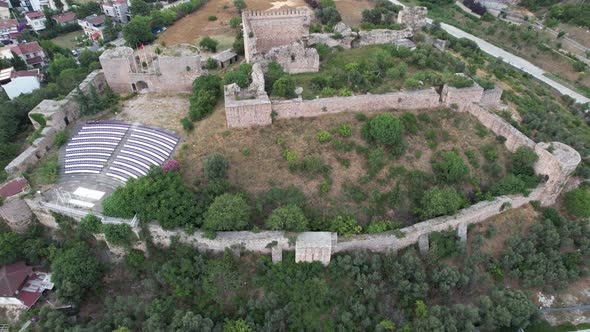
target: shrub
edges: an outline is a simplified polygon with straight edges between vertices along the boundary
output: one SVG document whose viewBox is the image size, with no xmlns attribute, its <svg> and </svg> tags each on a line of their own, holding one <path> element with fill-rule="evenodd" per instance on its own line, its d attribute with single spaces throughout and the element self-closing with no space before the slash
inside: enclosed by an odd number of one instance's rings
<svg viewBox="0 0 590 332">
<path fill-rule="evenodd" d="M 414 78 L 409 78 L 404 81 L 404 87 L 409 90 L 416 90 L 420 86 L 420 82 L 416 79 Z"/>
<path fill-rule="evenodd" d="M 274 61 L 273 61 L 268 64 L 267 71 L 264 75 L 265 79 L 265 89 L 268 93 L 272 94 L 272 88 L 275 82 L 279 79 L 285 75 L 285 73 L 281 65 Z"/>
<path fill-rule="evenodd" d="M 292 98 L 296 97 L 295 91 L 296 85 L 295 87 L 295 82 L 292 78 L 287 76 L 283 76 L 273 83 L 272 90 L 273 95 L 278 96 L 284 98 Z"/>
<path fill-rule="evenodd" d="M 238 195 L 224 194 L 215 198 L 205 214 L 203 228 L 209 231 L 226 231 L 243 230 L 248 226 L 251 212 L 250 207 L 242 196 Z"/>
<path fill-rule="evenodd" d="M 68 138 L 66 132 L 63 130 L 57 132 L 54 139 L 54 144 L 59 147 L 63 146 L 67 141 Z"/>
<path fill-rule="evenodd" d="M 330 167 L 326 165 L 320 155 L 314 154 L 305 157 L 299 166 L 302 171 L 306 172 L 311 175 L 315 175 L 329 171 Z"/>
<path fill-rule="evenodd" d="M 135 235 L 131 228 L 128 224 L 102 224 L 102 230 L 105 235 L 106 240 L 110 243 L 117 246 L 127 246 L 135 239 Z"/>
<path fill-rule="evenodd" d="M 208 58 L 205 64 L 205 69 L 210 69 L 210 70 L 219 68 L 218 67 L 218 64 L 216 60 L 212 58 Z"/>
<path fill-rule="evenodd" d="M 229 162 L 227 160 L 222 154 L 218 153 L 213 153 L 206 158 L 204 164 L 204 170 L 205 176 L 207 180 L 212 180 L 225 178 L 227 175 L 227 170 L 229 166 Z"/>
<path fill-rule="evenodd" d="M 59 164 L 56 158 L 50 158 L 42 161 L 39 167 L 39 175 L 40 179 L 43 184 L 51 184 L 56 183 L 59 173 Z"/>
<path fill-rule="evenodd" d="M 350 137 L 352 134 L 352 126 L 346 123 L 343 123 L 339 125 L 338 130 L 338 134 L 342 137 Z"/>
<path fill-rule="evenodd" d="M 128 253 L 125 257 L 125 264 L 130 267 L 134 269 L 137 269 L 141 268 L 144 264 L 145 260 L 145 256 L 143 251 L 138 249 L 130 249 Z"/>
<path fill-rule="evenodd" d="M 249 64 L 242 64 L 239 68 L 226 74 L 223 81 L 225 86 L 232 83 L 236 83 L 240 88 L 246 88 L 250 85 L 251 81 L 251 74 L 252 66 Z"/>
<path fill-rule="evenodd" d="M 402 115 L 401 119 L 404 127 L 410 134 L 417 134 L 418 132 L 418 125 L 416 116 L 412 113 L 406 112 Z"/>
<path fill-rule="evenodd" d="M 184 130 L 187 131 L 191 131 L 194 129 L 194 125 L 193 122 L 187 117 L 185 117 L 181 119 L 181 123 Z"/>
<path fill-rule="evenodd" d="M 493 161 L 497 160 L 498 156 L 497 150 L 496 149 L 493 145 L 489 144 L 485 144 L 487 145 L 483 145 L 481 148 L 482 153 L 485 159 L 489 161 Z"/>
<path fill-rule="evenodd" d="M 242 21 L 241 17 L 235 16 L 233 17 L 231 17 L 229 23 L 231 28 L 237 28 L 242 22 Z"/>
<path fill-rule="evenodd" d="M 528 193 L 528 187 L 525 181 L 520 177 L 513 174 L 508 174 L 508 175 L 495 182 L 490 188 L 489 192 L 494 196 L 498 196 L 502 195 L 523 193 L 524 194 Z"/>
<path fill-rule="evenodd" d="M 345 197 L 357 203 L 359 203 L 365 201 L 367 197 L 366 193 L 363 191 L 361 187 L 348 183 L 344 183 L 342 187 Z"/>
<path fill-rule="evenodd" d="M 287 206 L 278 208 L 273 211 L 270 216 L 266 221 L 266 225 L 269 229 L 276 230 L 284 230 L 288 231 L 301 232 L 307 230 L 308 221 L 303 212 L 298 206 L 294 205 L 287 205 Z"/>
<path fill-rule="evenodd" d="M 440 151 L 435 156 L 432 161 L 433 170 L 438 180 L 444 183 L 455 183 L 465 178 L 469 173 L 469 169 L 459 154 L 454 151 Z"/>
<path fill-rule="evenodd" d="M 211 52 L 216 52 L 217 47 L 218 45 L 218 41 L 209 37 L 210 36 L 206 36 L 199 42 L 199 46 Z"/>
<path fill-rule="evenodd" d="M 100 218 L 92 214 L 89 214 L 82 218 L 78 226 L 78 232 L 83 233 L 87 232 L 93 234 L 100 233 L 102 229 L 102 222 Z"/>
<path fill-rule="evenodd" d="M 385 156 L 385 152 L 383 148 L 379 147 L 371 150 L 368 155 L 368 172 L 371 177 L 376 175 L 385 165 L 386 160 Z"/>
<path fill-rule="evenodd" d="M 213 15 L 209 15 L 211 16 L 208 16 L 208 21 L 216 21 L 217 19 L 217 17 Z"/>
<path fill-rule="evenodd" d="M 289 149 L 285 149 L 283 152 L 283 157 L 287 162 L 292 164 L 293 163 L 297 162 L 298 158 L 298 155 L 296 151 Z"/>
<path fill-rule="evenodd" d="M 338 216 L 330 221 L 330 231 L 335 232 L 340 236 L 344 237 L 353 235 L 358 234 L 362 231 L 362 227 L 357 223 L 356 219 L 352 216 Z"/>
<path fill-rule="evenodd" d="M 590 192 L 586 189 L 579 188 L 569 191 L 565 196 L 565 206 L 568 212 L 574 216 L 586 218 L 590 217 Z"/>
<path fill-rule="evenodd" d="M 370 136 L 378 142 L 385 145 L 394 146 L 399 146 L 403 144 L 404 127 L 402 121 L 397 117 L 389 113 L 378 115 L 370 119 L 368 123 Z"/>
<path fill-rule="evenodd" d="M 365 229 L 365 232 L 370 234 L 381 233 L 392 230 L 397 229 L 401 227 L 401 223 L 393 221 L 387 220 L 377 220 L 375 221 L 371 221 L 367 226 Z"/>
<path fill-rule="evenodd" d="M 420 214 L 423 219 L 427 219 L 440 216 L 454 214 L 465 205 L 465 200 L 455 189 L 447 187 L 441 189 L 437 187 L 433 187 L 433 188 L 425 192 L 421 200 L 421 205 Z"/>
<path fill-rule="evenodd" d="M 534 164 L 538 159 L 538 155 L 530 147 L 520 146 L 510 157 L 510 172 L 517 175 L 526 175 L 530 176 L 534 175 Z"/>
<path fill-rule="evenodd" d="M 317 142 L 324 143 L 329 142 L 332 138 L 331 134 L 327 131 L 321 131 L 317 134 L 316 139 L 319 141 Z"/>
</svg>

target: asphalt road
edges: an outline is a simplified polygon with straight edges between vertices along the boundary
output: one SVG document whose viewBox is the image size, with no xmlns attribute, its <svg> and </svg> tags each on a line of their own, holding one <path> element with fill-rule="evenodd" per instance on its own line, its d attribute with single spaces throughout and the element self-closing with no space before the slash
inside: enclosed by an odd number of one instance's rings
<svg viewBox="0 0 590 332">
<path fill-rule="evenodd" d="M 506 63 L 529 74 L 557 90 L 560 94 L 569 96 L 579 103 L 590 103 L 590 99 L 551 79 L 545 76 L 545 71 L 529 62 L 498 47 L 477 37 L 448 24 L 441 23 L 441 28 L 442 28 L 451 35 L 457 38 L 464 38 L 472 40 L 479 46 L 481 50 L 496 58 L 500 58 Z M 406 6 L 397 0 L 390 0 L 391 3 L 404 7 Z M 432 19 L 427 19 L 427 23 L 432 23 Z"/>
</svg>

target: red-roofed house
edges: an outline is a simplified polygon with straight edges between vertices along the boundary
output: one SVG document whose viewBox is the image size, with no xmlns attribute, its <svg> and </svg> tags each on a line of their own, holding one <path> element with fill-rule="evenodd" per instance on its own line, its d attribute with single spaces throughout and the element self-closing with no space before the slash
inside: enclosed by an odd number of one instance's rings
<svg viewBox="0 0 590 332">
<path fill-rule="evenodd" d="M 61 26 L 64 26 L 77 23 L 77 17 L 75 13 L 71 12 L 67 12 L 65 13 L 53 16 L 52 18 L 55 22 Z"/>
<path fill-rule="evenodd" d="M 16 262 L 16 263 L 5 265 L 0 268 L 0 304 L 7 305 L 24 306 L 31 308 L 42 295 L 43 291 L 53 289 L 54 285 L 51 281 L 51 273 L 36 271 L 32 267 L 28 266 L 23 262 Z"/>
<path fill-rule="evenodd" d="M 35 40 L 35 42 L 26 43 L 22 43 L 11 47 L 11 51 L 18 55 L 22 59 L 30 66 L 34 68 L 40 68 L 45 66 L 46 64 L 45 60 L 46 58 L 45 54 L 39 44 Z"/>
<path fill-rule="evenodd" d="M 0 19 L 9 19 L 10 17 L 10 7 L 8 2 L 0 0 Z"/>
<path fill-rule="evenodd" d="M 18 21 L 15 19 L 0 19 L 0 41 L 7 40 L 12 40 L 14 36 L 18 35 Z"/>
<path fill-rule="evenodd" d="M 80 20 L 79 18 L 78 23 L 82 28 L 85 34 L 93 40 L 96 41 L 99 39 L 104 39 L 103 31 L 104 29 L 105 15 L 92 15 Z"/>
<path fill-rule="evenodd" d="M 27 23 L 34 31 L 38 31 L 43 30 L 46 28 L 46 18 L 44 13 L 39 11 L 33 11 L 35 12 L 30 12 L 25 14 L 25 17 L 27 21 Z"/>
<path fill-rule="evenodd" d="M 35 90 L 40 88 L 40 83 L 42 79 L 39 69 L 18 71 L 17 72 L 13 67 L 0 70 L 0 84 L 8 96 L 11 100 L 23 94 L 28 94 Z"/>
</svg>

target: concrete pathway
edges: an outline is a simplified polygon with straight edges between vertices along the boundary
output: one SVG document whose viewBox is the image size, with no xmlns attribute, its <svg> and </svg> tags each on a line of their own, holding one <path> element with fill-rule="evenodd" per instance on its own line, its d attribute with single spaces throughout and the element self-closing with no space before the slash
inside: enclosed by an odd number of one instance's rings
<svg viewBox="0 0 590 332">
<path fill-rule="evenodd" d="M 545 71 L 524 59 L 523 59 L 489 43 L 477 37 L 445 23 L 441 23 L 441 28 L 456 38 L 465 38 L 473 41 L 479 46 L 481 50 L 496 58 L 500 58 L 506 63 L 529 74 L 557 90 L 560 94 L 570 96 L 578 103 L 590 103 L 590 99 L 551 79 L 545 76 Z M 391 3 L 404 7 L 406 6 L 397 0 L 390 0 Z M 427 19 L 427 23 L 432 23 L 433 19 Z"/>
</svg>

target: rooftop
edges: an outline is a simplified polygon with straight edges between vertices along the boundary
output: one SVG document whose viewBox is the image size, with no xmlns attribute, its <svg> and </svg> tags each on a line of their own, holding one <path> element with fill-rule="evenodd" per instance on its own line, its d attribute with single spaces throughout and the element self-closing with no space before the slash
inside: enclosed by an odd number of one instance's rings
<svg viewBox="0 0 590 332">
<path fill-rule="evenodd" d="M 104 24 L 105 19 L 105 15 L 96 15 L 97 14 L 86 17 L 80 21 L 84 21 L 89 23 L 93 25 L 100 25 Z"/>
<path fill-rule="evenodd" d="M 218 61 L 223 62 L 227 61 L 237 56 L 237 54 L 230 49 L 226 49 L 228 50 L 225 50 L 212 56 L 212 58 Z"/>
<path fill-rule="evenodd" d="M 27 278 L 30 273 L 32 273 L 33 269 L 32 267 L 28 266 L 22 261 L 11 264 L 2 266 L 0 269 L 0 296 L 13 296 L 20 288 L 23 283 Z"/>
<path fill-rule="evenodd" d="M 26 17 L 30 19 L 33 19 L 42 17 L 44 18 L 45 16 L 43 12 L 35 11 L 33 12 L 29 12 L 25 14 Z"/>
<path fill-rule="evenodd" d="M 22 43 L 11 47 L 11 51 L 12 51 L 18 55 L 28 54 L 42 51 L 42 49 L 36 40 L 35 42 L 26 43 Z"/>
<path fill-rule="evenodd" d="M 68 12 L 54 16 L 51 18 L 60 23 L 60 24 L 70 22 L 76 19 L 76 14 L 72 12 Z"/>
<path fill-rule="evenodd" d="M 4 185 L 5 186 L 0 187 L 0 196 L 5 197 L 9 197 L 17 194 L 23 192 L 24 188 L 28 185 L 28 181 L 27 180 L 23 178 L 19 178 L 9 182 Z"/>
<path fill-rule="evenodd" d="M 4 1 L 0 1 L 0 7 L 6 8 L 10 8 L 9 7 L 8 3 Z"/>
<path fill-rule="evenodd" d="M 18 21 L 15 19 L 1 19 L 0 22 L 0 29 L 3 29 L 16 28 L 18 24 Z"/>
</svg>

